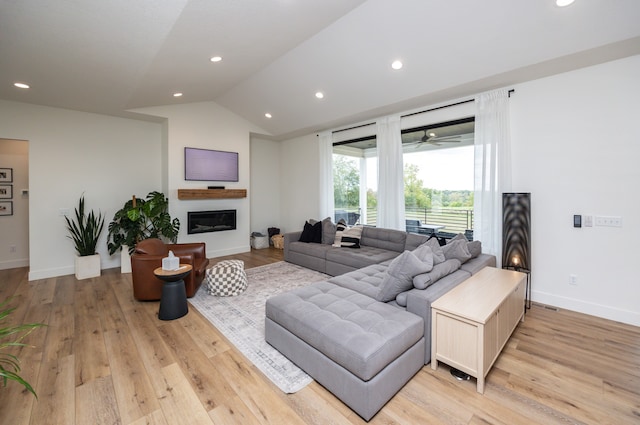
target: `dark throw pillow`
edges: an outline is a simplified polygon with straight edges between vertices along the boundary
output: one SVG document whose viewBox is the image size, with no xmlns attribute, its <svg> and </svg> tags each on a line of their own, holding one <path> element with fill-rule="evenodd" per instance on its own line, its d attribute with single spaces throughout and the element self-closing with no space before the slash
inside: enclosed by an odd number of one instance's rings
<svg viewBox="0 0 640 425">
<path fill-rule="evenodd" d="M 322 222 L 315 222 L 315 224 L 311 224 L 307 221 L 304 226 L 303 230 L 299 239 L 300 242 L 313 243 L 322 243 Z"/>
</svg>

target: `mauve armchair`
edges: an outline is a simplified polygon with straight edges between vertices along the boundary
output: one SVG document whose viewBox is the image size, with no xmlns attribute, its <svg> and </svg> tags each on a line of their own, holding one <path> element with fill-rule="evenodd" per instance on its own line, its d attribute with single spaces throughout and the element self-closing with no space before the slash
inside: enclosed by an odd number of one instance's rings
<svg viewBox="0 0 640 425">
<path fill-rule="evenodd" d="M 206 257 L 206 250 L 205 243 L 166 244 L 159 239 L 151 238 L 142 241 L 137 244 L 131 258 L 134 299 L 142 301 L 161 300 L 163 282 L 156 277 L 153 272 L 157 268 L 162 266 L 162 259 L 167 256 L 170 249 L 175 256 L 180 258 L 180 264 L 190 264 L 194 270 L 184 278 L 186 293 L 187 297 L 193 297 L 202 283 L 209 261 Z"/>
</svg>

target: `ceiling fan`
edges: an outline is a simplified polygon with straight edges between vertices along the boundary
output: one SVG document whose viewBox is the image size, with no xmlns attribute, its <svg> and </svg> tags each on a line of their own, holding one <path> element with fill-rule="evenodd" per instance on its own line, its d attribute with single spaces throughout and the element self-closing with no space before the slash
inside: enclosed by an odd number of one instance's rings
<svg viewBox="0 0 640 425">
<path fill-rule="evenodd" d="M 460 143 L 460 136 L 456 135 L 452 136 L 446 136 L 438 137 L 434 132 L 427 134 L 427 130 L 424 130 L 425 134 L 420 140 L 420 141 L 416 143 L 416 148 L 424 144 L 434 145 L 435 146 L 439 146 L 443 143 Z"/>
</svg>

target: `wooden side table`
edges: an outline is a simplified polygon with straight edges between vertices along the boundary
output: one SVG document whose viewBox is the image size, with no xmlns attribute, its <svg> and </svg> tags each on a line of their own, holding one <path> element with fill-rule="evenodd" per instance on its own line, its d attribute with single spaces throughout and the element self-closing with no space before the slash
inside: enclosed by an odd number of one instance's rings
<svg viewBox="0 0 640 425">
<path fill-rule="evenodd" d="M 526 275 L 523 273 L 490 267 L 486 267 L 432 303 L 432 352 L 431 363 L 432 369 L 436 370 L 439 360 L 467 374 L 477 378 L 477 392 L 484 393 L 484 379 L 520 320 L 524 320 L 524 305 Z"/>
<path fill-rule="evenodd" d="M 185 285 L 183 279 L 186 276 L 192 271 L 192 266 L 188 264 L 181 264 L 177 270 L 165 270 L 161 267 L 154 269 L 154 275 L 163 281 L 163 285 L 158 316 L 159 320 L 173 320 L 182 317 L 188 313 L 188 308 Z"/>
</svg>

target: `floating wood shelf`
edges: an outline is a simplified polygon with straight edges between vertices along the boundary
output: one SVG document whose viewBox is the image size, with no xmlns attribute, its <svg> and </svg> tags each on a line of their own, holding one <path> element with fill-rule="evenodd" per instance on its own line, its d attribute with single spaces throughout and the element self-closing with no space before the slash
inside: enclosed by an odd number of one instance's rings
<svg viewBox="0 0 640 425">
<path fill-rule="evenodd" d="M 246 189 L 178 189 L 178 199 L 183 200 L 210 199 L 244 198 L 247 196 Z"/>
</svg>

